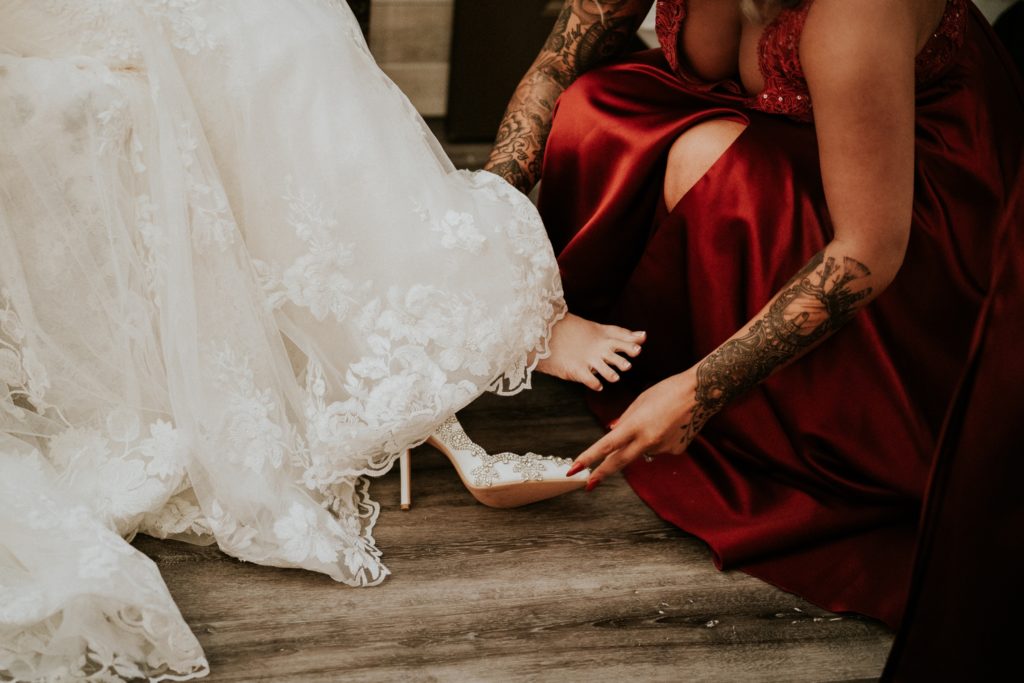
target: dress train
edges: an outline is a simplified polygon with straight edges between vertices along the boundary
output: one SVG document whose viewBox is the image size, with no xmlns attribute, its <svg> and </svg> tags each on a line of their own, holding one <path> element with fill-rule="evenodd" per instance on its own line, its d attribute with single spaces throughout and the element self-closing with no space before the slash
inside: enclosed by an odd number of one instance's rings
<svg viewBox="0 0 1024 683">
<path fill-rule="evenodd" d="M 0 481 L 5 504 L 0 512 L 0 675 L 29 680 L 185 679 L 206 673 L 206 661 L 149 560 L 124 542 L 137 533 L 211 544 L 244 561 L 319 571 L 352 586 L 374 585 L 387 576 L 372 534 L 379 507 L 368 495 L 369 478 L 386 472 L 401 451 L 426 439 L 446 419 L 487 389 L 510 394 L 528 386 L 533 363 L 545 353 L 550 329 L 565 311 L 553 253 L 533 205 L 494 174 L 455 171 L 403 94 L 376 67 L 348 7 L 333 1 L 0 0 Z"/>
</svg>

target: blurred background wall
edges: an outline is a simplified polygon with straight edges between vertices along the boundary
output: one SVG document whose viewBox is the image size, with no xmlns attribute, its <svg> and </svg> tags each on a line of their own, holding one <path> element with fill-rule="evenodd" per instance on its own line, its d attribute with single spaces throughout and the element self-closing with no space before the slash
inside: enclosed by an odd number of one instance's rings
<svg viewBox="0 0 1024 683">
<path fill-rule="evenodd" d="M 452 39 L 454 0 L 372 0 L 369 39 L 371 50 L 383 69 L 410 98 L 422 115 L 429 117 L 443 117 L 447 111 L 450 54 Z M 505 4 L 514 7 L 524 0 L 508 0 Z"/>
<path fill-rule="evenodd" d="M 562 5 L 562 0 L 370 0 L 369 46 L 383 69 L 410 98 L 421 113 L 428 117 L 445 117 L 449 112 L 449 94 L 466 101 L 471 98 L 465 90 L 483 88 L 501 93 L 506 102 L 513 87 L 541 46 Z M 480 94 L 487 101 L 480 105 L 493 113 L 492 93 L 486 92 Z M 491 71 L 492 79 L 480 78 L 485 69 Z M 453 94 L 449 87 L 450 77 L 455 86 Z M 462 101 L 454 103 L 458 110 Z"/>
<path fill-rule="evenodd" d="M 502 111 L 516 83 L 538 51 L 562 5 L 562 0 L 347 0 L 368 30 L 370 48 L 383 69 L 410 98 L 421 114 L 428 118 L 444 120 L 444 131 L 451 141 L 483 141 L 492 139 Z M 974 0 L 991 22 L 1018 0 Z M 656 45 L 652 13 L 640 31 L 640 38 L 649 45 Z M 635 48 L 644 47 L 638 40 Z"/>
<path fill-rule="evenodd" d="M 994 22 L 999 15 L 1011 5 L 1014 4 L 1015 0 L 975 0 L 975 3 L 988 18 L 990 22 Z"/>
</svg>

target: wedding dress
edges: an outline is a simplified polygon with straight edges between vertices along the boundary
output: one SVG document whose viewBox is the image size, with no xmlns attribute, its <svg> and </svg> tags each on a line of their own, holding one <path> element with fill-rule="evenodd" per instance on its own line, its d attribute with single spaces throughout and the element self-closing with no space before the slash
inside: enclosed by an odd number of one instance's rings
<svg viewBox="0 0 1024 683">
<path fill-rule="evenodd" d="M 217 546 L 241 560 L 319 571 L 353 587 L 377 584 L 387 573 L 371 534 L 379 506 L 368 497 L 368 478 L 387 472 L 395 457 L 485 390 L 512 393 L 528 386 L 533 363 L 545 353 L 551 327 L 565 312 L 556 262 L 531 203 L 495 175 L 455 171 L 404 95 L 377 69 L 351 13 L 340 0 L 0 0 L 0 677 L 33 680 L 186 680 L 206 674 L 206 660 L 151 562 L 126 542 L 137 532 Z"/>
</svg>

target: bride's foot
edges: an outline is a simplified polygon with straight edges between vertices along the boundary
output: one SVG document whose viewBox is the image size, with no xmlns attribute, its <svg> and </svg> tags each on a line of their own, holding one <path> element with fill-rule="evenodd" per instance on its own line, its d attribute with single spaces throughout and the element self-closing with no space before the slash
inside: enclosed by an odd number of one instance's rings
<svg viewBox="0 0 1024 683">
<path fill-rule="evenodd" d="M 637 356 L 646 337 L 645 332 L 633 332 L 617 326 L 599 324 L 579 317 L 570 313 L 553 327 L 549 357 L 540 361 L 537 366 L 538 371 L 567 380 L 580 382 L 589 388 L 599 392 L 602 388 L 601 378 L 609 382 L 617 382 L 621 373 L 631 368 L 630 358 Z"/>
</svg>

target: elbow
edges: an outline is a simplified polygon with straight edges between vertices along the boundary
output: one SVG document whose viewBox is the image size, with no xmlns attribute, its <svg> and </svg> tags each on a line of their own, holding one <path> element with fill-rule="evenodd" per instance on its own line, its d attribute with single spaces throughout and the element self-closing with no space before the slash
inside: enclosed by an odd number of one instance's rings
<svg viewBox="0 0 1024 683">
<path fill-rule="evenodd" d="M 568 87 L 579 75 L 578 71 L 573 62 L 558 58 L 553 55 L 544 55 L 537 60 L 534 66 L 533 71 L 537 77 L 554 85 L 562 90 Z"/>
<path fill-rule="evenodd" d="M 890 276 L 890 281 L 896 276 L 905 261 L 911 233 L 911 219 L 909 215 L 897 230 L 893 230 L 889 238 L 884 241 L 882 259 L 883 266 Z"/>
<path fill-rule="evenodd" d="M 885 240 L 875 248 L 873 259 L 874 265 L 873 269 L 876 280 L 875 288 L 877 292 L 881 292 L 895 279 L 905 260 L 909 239 L 909 225 L 907 229 L 899 234 Z"/>
<path fill-rule="evenodd" d="M 909 244 L 910 230 L 910 221 L 908 220 L 903 229 L 891 229 L 879 234 L 874 234 L 870 238 L 847 241 L 839 239 L 834 240 L 841 247 L 842 251 L 861 262 L 870 272 L 872 289 L 876 295 L 888 287 L 896 277 L 904 262 Z"/>
</svg>

